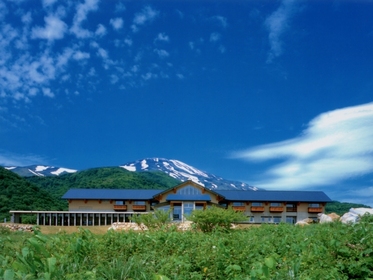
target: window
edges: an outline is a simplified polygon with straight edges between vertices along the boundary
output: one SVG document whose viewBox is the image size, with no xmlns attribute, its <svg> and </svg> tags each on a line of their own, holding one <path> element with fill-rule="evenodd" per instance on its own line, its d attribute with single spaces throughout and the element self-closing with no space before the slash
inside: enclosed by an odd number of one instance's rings
<svg viewBox="0 0 373 280">
<path fill-rule="evenodd" d="M 198 195 L 203 194 L 200 192 L 202 191 L 197 188 L 191 186 L 188 186 L 181 188 L 177 190 L 177 194 L 188 195 Z"/>
<path fill-rule="evenodd" d="M 296 222 L 296 217 L 294 216 L 287 216 L 286 219 L 286 223 L 293 224 L 297 223 Z"/>
<path fill-rule="evenodd" d="M 272 217 L 270 216 L 261 216 L 261 220 L 263 224 L 264 223 L 268 222 L 268 223 L 272 222 Z"/>
<path fill-rule="evenodd" d="M 124 201 L 115 201 L 115 205 L 124 205 Z"/>
<path fill-rule="evenodd" d="M 288 203 L 287 205 L 286 203 L 286 211 L 289 212 L 297 212 L 297 204 L 292 203 Z"/>
<path fill-rule="evenodd" d="M 261 202 L 252 202 L 252 206 L 258 206 L 256 207 L 260 206 L 258 207 L 263 206 L 263 203 Z"/>
<path fill-rule="evenodd" d="M 156 209 L 165 211 L 165 212 L 169 211 L 170 207 L 169 205 L 167 205 L 160 207 L 156 208 Z"/>
<path fill-rule="evenodd" d="M 194 203 L 184 202 L 183 205 L 183 212 L 184 216 L 186 216 L 190 215 L 193 210 L 194 206 Z"/>
<path fill-rule="evenodd" d="M 281 207 L 282 205 L 282 203 L 277 202 L 274 202 L 270 203 L 270 206 L 273 207 Z"/>
<path fill-rule="evenodd" d="M 320 207 L 320 204 L 318 203 L 311 203 L 310 202 L 309 207 L 316 208 Z"/>
<path fill-rule="evenodd" d="M 276 223 L 280 223 L 281 221 L 281 216 L 274 216 L 273 218 L 273 222 Z"/>
<path fill-rule="evenodd" d="M 255 222 L 254 216 L 250 216 L 249 218 L 249 222 Z"/>
<path fill-rule="evenodd" d="M 146 205 L 146 201 L 134 201 L 134 205 Z"/>
<path fill-rule="evenodd" d="M 233 201 L 232 206 L 244 206 L 244 202 L 234 202 Z"/>
<path fill-rule="evenodd" d="M 203 210 L 204 208 L 204 204 L 202 203 L 196 203 L 195 206 L 195 210 Z"/>
</svg>

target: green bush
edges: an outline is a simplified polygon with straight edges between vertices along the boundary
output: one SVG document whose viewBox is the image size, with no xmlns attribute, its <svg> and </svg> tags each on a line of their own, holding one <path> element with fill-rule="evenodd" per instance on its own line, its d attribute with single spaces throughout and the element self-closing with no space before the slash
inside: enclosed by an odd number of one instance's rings
<svg viewBox="0 0 373 280">
<path fill-rule="evenodd" d="M 133 221 L 140 225 L 140 224 L 144 224 L 148 229 L 153 230 L 157 230 L 163 228 L 171 221 L 170 218 L 170 210 L 168 211 L 160 210 L 156 209 L 153 213 L 150 213 L 138 215 L 134 215 L 132 218 Z"/>
<path fill-rule="evenodd" d="M 195 210 L 186 218 L 191 221 L 195 224 L 196 228 L 204 232 L 210 232 L 214 230 L 221 229 L 227 231 L 231 228 L 232 223 L 243 221 L 247 220 L 247 217 L 241 212 L 236 212 L 231 208 L 225 209 L 214 206 L 211 207 L 204 210 Z"/>
</svg>

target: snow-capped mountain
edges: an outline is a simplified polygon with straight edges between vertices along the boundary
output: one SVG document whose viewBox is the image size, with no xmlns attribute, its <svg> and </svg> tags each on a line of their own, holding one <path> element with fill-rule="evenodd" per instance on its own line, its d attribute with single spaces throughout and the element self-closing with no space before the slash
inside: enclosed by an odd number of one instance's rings
<svg viewBox="0 0 373 280">
<path fill-rule="evenodd" d="M 49 176 L 57 176 L 63 174 L 69 173 L 73 173 L 77 172 L 77 170 L 59 167 L 50 166 L 34 165 L 30 165 L 32 166 L 18 167 L 3 167 L 6 169 L 10 170 L 15 173 L 23 177 L 36 176 L 42 176 L 40 177 Z"/>
<path fill-rule="evenodd" d="M 148 158 L 146 159 L 138 160 L 134 162 L 127 163 L 119 166 L 127 170 L 136 172 L 147 171 L 160 171 L 165 173 L 172 177 L 177 179 L 181 181 L 191 180 L 204 186 L 209 189 L 232 190 L 258 190 L 258 188 L 249 185 L 245 183 L 235 181 L 227 180 L 212 174 L 207 173 L 189 165 L 182 162 L 178 160 L 167 159 L 161 158 Z"/>
</svg>

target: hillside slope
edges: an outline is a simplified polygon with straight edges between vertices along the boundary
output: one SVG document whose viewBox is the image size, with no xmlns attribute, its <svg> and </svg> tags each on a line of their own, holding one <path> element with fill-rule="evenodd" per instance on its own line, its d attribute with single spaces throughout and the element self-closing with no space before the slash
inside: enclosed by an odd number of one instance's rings
<svg viewBox="0 0 373 280">
<path fill-rule="evenodd" d="M 12 172 L 0 167 L 0 221 L 4 221 L 4 218 L 10 219 L 9 210 L 67 210 L 67 203 L 59 199 L 55 199 L 50 193 L 27 181 L 27 180 Z"/>
</svg>

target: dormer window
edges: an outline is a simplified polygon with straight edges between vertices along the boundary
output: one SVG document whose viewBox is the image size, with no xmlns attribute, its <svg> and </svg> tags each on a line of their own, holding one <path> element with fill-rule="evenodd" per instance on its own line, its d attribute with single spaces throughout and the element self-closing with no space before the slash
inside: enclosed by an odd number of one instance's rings
<svg viewBox="0 0 373 280">
<path fill-rule="evenodd" d="M 185 195 L 200 195 L 202 194 L 201 190 L 195 187 L 189 186 L 188 186 L 178 189 L 176 193 L 178 194 Z"/>
</svg>

